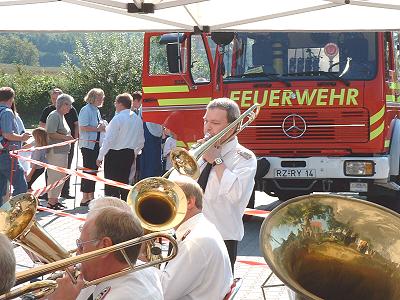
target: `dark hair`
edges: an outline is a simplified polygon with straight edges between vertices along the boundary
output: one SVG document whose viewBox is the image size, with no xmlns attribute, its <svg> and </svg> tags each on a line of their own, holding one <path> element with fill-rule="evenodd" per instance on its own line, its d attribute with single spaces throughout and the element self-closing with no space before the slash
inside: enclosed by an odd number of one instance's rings
<svg viewBox="0 0 400 300">
<path fill-rule="evenodd" d="M 125 108 L 130 109 L 132 105 L 132 96 L 128 93 L 124 93 L 117 96 L 116 99 L 117 102 L 122 104 Z"/>
<path fill-rule="evenodd" d="M 132 97 L 134 101 L 135 100 L 141 101 L 142 99 L 142 93 L 140 91 L 136 91 L 132 93 Z"/>
<path fill-rule="evenodd" d="M 238 119 L 240 115 L 240 109 L 237 103 L 234 101 L 228 98 L 218 98 L 213 100 L 207 105 L 207 109 L 211 109 L 218 108 L 226 111 L 227 113 L 227 117 L 228 123 L 231 123 Z"/>
<path fill-rule="evenodd" d="M 1 87 L 0 90 L 0 102 L 5 102 L 15 97 L 15 93 L 13 89 L 10 87 Z"/>
</svg>

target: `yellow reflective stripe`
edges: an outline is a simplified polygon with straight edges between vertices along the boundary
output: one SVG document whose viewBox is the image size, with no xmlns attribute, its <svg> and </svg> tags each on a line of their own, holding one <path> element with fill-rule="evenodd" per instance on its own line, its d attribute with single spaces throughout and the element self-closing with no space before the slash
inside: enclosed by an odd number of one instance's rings
<svg viewBox="0 0 400 300">
<path fill-rule="evenodd" d="M 400 83 L 398 82 L 390 82 L 389 84 L 389 88 L 392 89 L 400 89 Z"/>
<path fill-rule="evenodd" d="M 384 115 L 385 110 L 385 106 L 383 106 L 380 111 L 375 114 L 374 115 L 370 117 L 370 125 L 372 125 L 381 119 Z"/>
<path fill-rule="evenodd" d="M 381 125 L 377 128 L 371 132 L 370 133 L 370 141 L 371 141 L 376 138 L 383 132 L 384 128 L 384 120 Z"/>
<path fill-rule="evenodd" d="M 177 147 L 180 147 L 185 148 L 186 146 L 186 144 L 182 141 L 177 141 L 176 144 Z"/>
<path fill-rule="evenodd" d="M 385 140 L 385 142 L 384 147 L 387 148 L 391 145 L 390 144 L 391 140 Z"/>
<path fill-rule="evenodd" d="M 147 87 L 143 87 L 143 92 L 146 93 L 169 93 L 184 92 L 188 92 L 189 90 L 188 86 L 186 85 L 179 85 L 175 86 L 161 86 Z"/>
<path fill-rule="evenodd" d="M 166 99 L 158 99 L 158 102 L 159 106 L 165 106 L 184 105 L 197 105 L 201 104 L 204 105 L 208 104 L 211 100 L 211 97 L 207 97 L 203 98 L 186 98 Z"/>
<path fill-rule="evenodd" d="M 386 95 L 386 102 L 395 102 L 396 98 L 395 99 L 395 95 Z"/>
<path fill-rule="evenodd" d="M 196 144 L 198 142 L 189 142 L 187 143 L 190 150 L 191 146 L 192 148 L 192 145 Z"/>
</svg>

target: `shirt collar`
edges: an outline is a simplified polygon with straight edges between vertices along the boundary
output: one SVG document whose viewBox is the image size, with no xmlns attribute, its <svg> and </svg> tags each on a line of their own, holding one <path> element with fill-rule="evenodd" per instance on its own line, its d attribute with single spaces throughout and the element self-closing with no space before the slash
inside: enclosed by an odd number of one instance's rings
<svg viewBox="0 0 400 300">
<path fill-rule="evenodd" d="M 198 213 L 190 218 L 184 222 L 177 228 L 176 233 L 177 240 L 178 242 L 182 240 L 183 236 L 185 236 L 186 233 L 187 235 L 187 231 L 192 229 L 196 223 L 197 223 L 204 217 L 203 213 Z"/>
<path fill-rule="evenodd" d="M 238 140 L 236 136 L 232 139 L 232 140 L 228 142 L 223 145 L 222 144 L 221 151 L 221 156 L 224 157 L 224 155 L 225 155 L 233 149 L 238 145 Z"/>
<path fill-rule="evenodd" d="M 115 114 L 118 114 L 116 115 L 121 114 L 130 114 L 131 110 L 129 109 L 124 109 L 119 112 Z"/>
</svg>

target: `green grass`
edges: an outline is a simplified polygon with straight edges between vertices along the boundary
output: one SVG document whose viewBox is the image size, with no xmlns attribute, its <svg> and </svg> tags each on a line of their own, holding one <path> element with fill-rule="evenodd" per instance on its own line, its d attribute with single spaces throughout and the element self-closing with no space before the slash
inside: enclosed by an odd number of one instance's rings
<svg viewBox="0 0 400 300">
<path fill-rule="evenodd" d="M 60 74 L 62 68 L 58 67 L 46 67 L 30 66 L 11 64 L 4 64 L 0 63 L 0 71 L 5 73 L 8 74 L 16 74 L 19 67 L 21 67 L 26 70 L 27 70 L 35 74 L 41 74 L 56 75 Z"/>
</svg>

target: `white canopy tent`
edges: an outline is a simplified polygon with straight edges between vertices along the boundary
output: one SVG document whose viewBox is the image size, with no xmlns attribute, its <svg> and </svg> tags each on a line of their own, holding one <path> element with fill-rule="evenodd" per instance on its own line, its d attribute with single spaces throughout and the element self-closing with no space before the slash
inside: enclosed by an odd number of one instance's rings
<svg viewBox="0 0 400 300">
<path fill-rule="evenodd" d="M 127 0 L 0 0 L 0 31 L 192 31 L 196 28 L 207 31 L 344 31 L 348 30 L 359 31 L 372 31 L 395 30 L 400 29 L 400 0 L 144 0 L 135 0 L 131 1 Z"/>
</svg>

